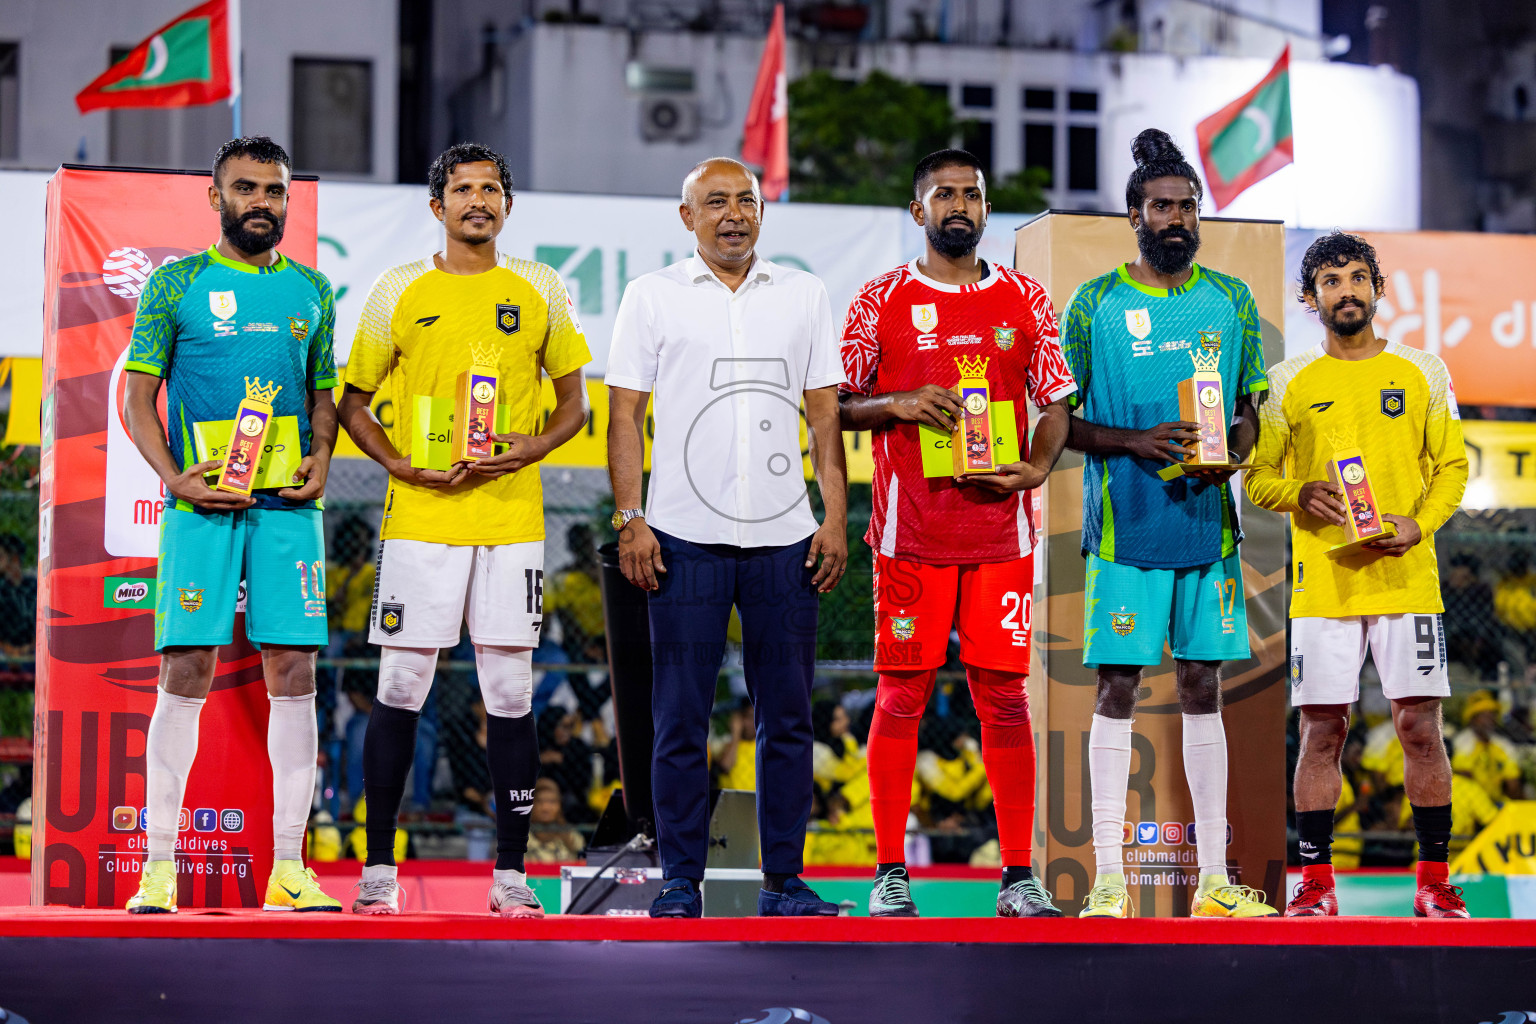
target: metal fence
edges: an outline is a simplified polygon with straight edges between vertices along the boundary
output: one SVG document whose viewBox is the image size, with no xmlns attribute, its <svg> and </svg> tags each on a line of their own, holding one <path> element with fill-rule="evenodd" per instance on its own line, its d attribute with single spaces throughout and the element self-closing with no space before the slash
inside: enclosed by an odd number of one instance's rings
<svg viewBox="0 0 1536 1024">
<path fill-rule="evenodd" d="M 579 851 L 618 777 L 599 585 L 598 545 L 610 538 L 611 496 L 602 470 L 545 467 L 546 539 L 545 635 L 536 655 L 535 700 L 546 788 L 554 796 L 535 811 L 534 857 L 567 860 Z M 1460 708 L 1471 691 L 1489 687 L 1503 700 L 1505 735 L 1527 743 L 1536 678 L 1536 511 L 1458 513 L 1437 537 L 1446 604 L 1445 631 L 1455 693 L 1447 705 L 1447 725 L 1460 728 Z M 321 657 L 318 684 L 322 772 L 316 807 L 338 825 L 344 841 L 357 818 L 363 736 L 377 686 L 377 652 L 366 641 L 386 477 L 374 464 L 344 459 L 333 464 L 325 513 L 328 549 L 327 587 L 331 640 Z M 818 792 L 809 850 L 812 861 L 872 863 L 867 777 L 855 752 L 840 766 L 833 764 L 846 732 L 863 748 L 873 712 L 871 554 L 862 541 L 870 510 L 869 486 L 854 485 L 849 501 L 849 569 L 841 585 L 821 603 L 815 700 L 818 741 Z M 441 655 L 436 682 L 423 714 L 401 823 L 417 856 L 485 856 L 492 847 L 489 779 L 484 754 L 486 720 L 468 639 Z M 19 448 L 0 461 L 0 689 L 0 851 L 8 847 L 9 824 L 31 788 L 32 653 L 36 597 L 36 451 Z M 973 781 L 922 786 L 909 841 L 911 860 L 996 863 L 996 827 L 984 778 L 976 779 L 978 725 L 953 642 L 921 732 L 920 779 Z M 720 674 L 713 759 L 721 781 L 741 784 L 750 734 L 738 645 L 733 644 Z M 1366 863 L 1405 863 L 1411 855 L 1411 836 L 1401 830 L 1401 794 L 1378 782 L 1360 808 Z M 1362 728 L 1380 721 L 1387 712 L 1376 688 L 1363 686 Z M 1525 758 L 1526 778 L 1536 783 L 1536 760 Z"/>
</svg>

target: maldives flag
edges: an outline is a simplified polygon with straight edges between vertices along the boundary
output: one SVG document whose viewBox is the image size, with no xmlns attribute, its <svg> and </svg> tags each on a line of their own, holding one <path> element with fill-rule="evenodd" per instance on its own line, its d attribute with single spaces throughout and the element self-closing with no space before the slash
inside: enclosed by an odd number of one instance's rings
<svg viewBox="0 0 1536 1024">
<path fill-rule="evenodd" d="M 744 126 L 742 161 L 762 168 L 760 182 L 764 198 L 771 201 L 787 196 L 789 173 L 785 23 L 783 5 L 777 3 L 759 67 Z"/>
<path fill-rule="evenodd" d="M 100 108 L 141 107 L 174 107 L 207 104 L 226 99 L 233 101 L 239 94 L 239 0 L 209 0 L 158 29 L 129 53 L 78 93 L 75 99 L 81 114 Z"/>
<path fill-rule="evenodd" d="M 1289 83 L 1289 48 L 1288 44 L 1271 70 L 1252 90 L 1197 124 L 1197 138 L 1207 183 L 1218 208 L 1227 207 L 1243 190 L 1294 161 Z"/>
</svg>

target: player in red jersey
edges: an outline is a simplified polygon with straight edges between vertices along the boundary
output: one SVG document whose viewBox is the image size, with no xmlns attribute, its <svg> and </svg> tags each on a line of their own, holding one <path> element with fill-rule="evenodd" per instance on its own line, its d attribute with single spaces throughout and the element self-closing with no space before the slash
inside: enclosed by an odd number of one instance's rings
<svg viewBox="0 0 1536 1024">
<path fill-rule="evenodd" d="M 1034 521 L 1030 491 L 1042 483 L 1061 452 L 1069 423 L 1065 399 L 1077 389 L 1059 346 L 1057 325 L 1047 292 L 1031 278 L 975 256 L 989 210 L 981 164 L 964 150 L 944 150 L 925 157 L 916 167 L 911 215 L 927 236 L 925 255 L 868 283 L 849 308 L 841 351 L 848 380 L 841 393 L 841 423 L 845 430 L 871 430 L 875 469 L 873 512 L 865 539 L 874 552 L 878 696 L 867 752 L 879 864 L 869 906 L 871 916 L 917 916 L 904 863 L 904 843 L 920 721 L 954 626 L 958 627 L 968 682 L 981 725 L 981 754 L 994 798 L 1004 870 L 997 912 L 1002 916 L 1061 916 L 1030 867 L 1035 785 L 1034 748 L 1026 695 L 1032 598 Z M 919 431 L 922 424 L 950 434 L 963 409 L 956 386 L 963 367 L 986 375 L 996 430 L 1000 402 L 1016 402 L 1020 460 L 999 466 L 995 473 L 955 478 L 942 469 L 952 457 L 944 439 Z M 1042 410 L 1032 444 L 1026 438 L 1025 397 Z M 935 444 L 926 476 L 922 446 Z"/>
</svg>

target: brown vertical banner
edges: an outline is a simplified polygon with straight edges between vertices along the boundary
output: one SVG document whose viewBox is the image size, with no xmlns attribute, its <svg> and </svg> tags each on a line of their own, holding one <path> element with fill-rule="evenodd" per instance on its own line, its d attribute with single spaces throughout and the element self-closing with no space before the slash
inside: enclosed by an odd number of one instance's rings
<svg viewBox="0 0 1536 1024">
<path fill-rule="evenodd" d="M 1045 883 L 1068 912 L 1080 910 L 1095 873 L 1087 744 L 1095 700 L 1095 671 L 1082 666 L 1085 571 L 1081 548 L 1083 458 L 1078 452 L 1065 452 L 1044 488 L 1042 541 L 1037 549 L 1036 650 L 1043 662 L 1030 675 L 1029 692 L 1036 732 L 1039 788 L 1036 822 L 1037 863 L 1043 863 Z M 1275 906 L 1285 879 L 1285 596 L 1286 560 L 1285 519 L 1241 500 L 1242 558 L 1252 658 L 1223 666 L 1224 720 L 1229 746 L 1228 864 L 1235 881 L 1263 890 Z M 1197 876 L 1192 807 L 1182 765 L 1182 727 L 1171 658 L 1165 648 L 1162 664 L 1146 670 L 1135 719 L 1124 850 L 1128 882 L 1140 916 L 1187 916 Z M 1137 255 L 1136 239 L 1124 216 L 1051 212 L 1017 231 L 1015 266 L 1044 284 L 1059 318 L 1076 287 Z M 1266 366 L 1283 359 L 1284 233 L 1280 222 L 1202 219 L 1200 264 L 1245 280 L 1252 291 L 1262 323 Z M 1233 493 L 1242 496 L 1241 477 L 1234 477 Z"/>
</svg>

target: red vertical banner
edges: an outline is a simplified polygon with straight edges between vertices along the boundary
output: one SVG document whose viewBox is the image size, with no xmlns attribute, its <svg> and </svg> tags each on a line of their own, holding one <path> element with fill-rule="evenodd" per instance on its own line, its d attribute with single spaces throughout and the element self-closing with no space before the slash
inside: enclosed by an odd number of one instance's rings
<svg viewBox="0 0 1536 1024">
<path fill-rule="evenodd" d="M 208 203 L 208 173 L 133 171 L 65 166 L 48 183 L 46 224 L 38 626 L 32 903 L 120 908 L 135 889 L 145 853 L 144 806 L 147 732 L 155 701 L 159 659 L 153 648 L 156 558 L 163 489 L 127 433 L 123 409 L 126 357 L 139 293 L 152 269 L 204 249 L 218 237 L 218 216 Z M 272 861 L 271 774 L 266 751 L 267 704 L 259 655 L 245 639 L 243 607 L 235 619 L 235 642 L 220 650 L 215 680 L 201 717 L 199 751 L 187 785 L 178 843 L 178 899 L 181 906 L 257 906 Z M 317 186 L 308 178 L 293 180 L 282 253 L 313 266 L 317 247 Z M 238 351 L 231 349 L 231 373 L 239 373 Z"/>
</svg>

